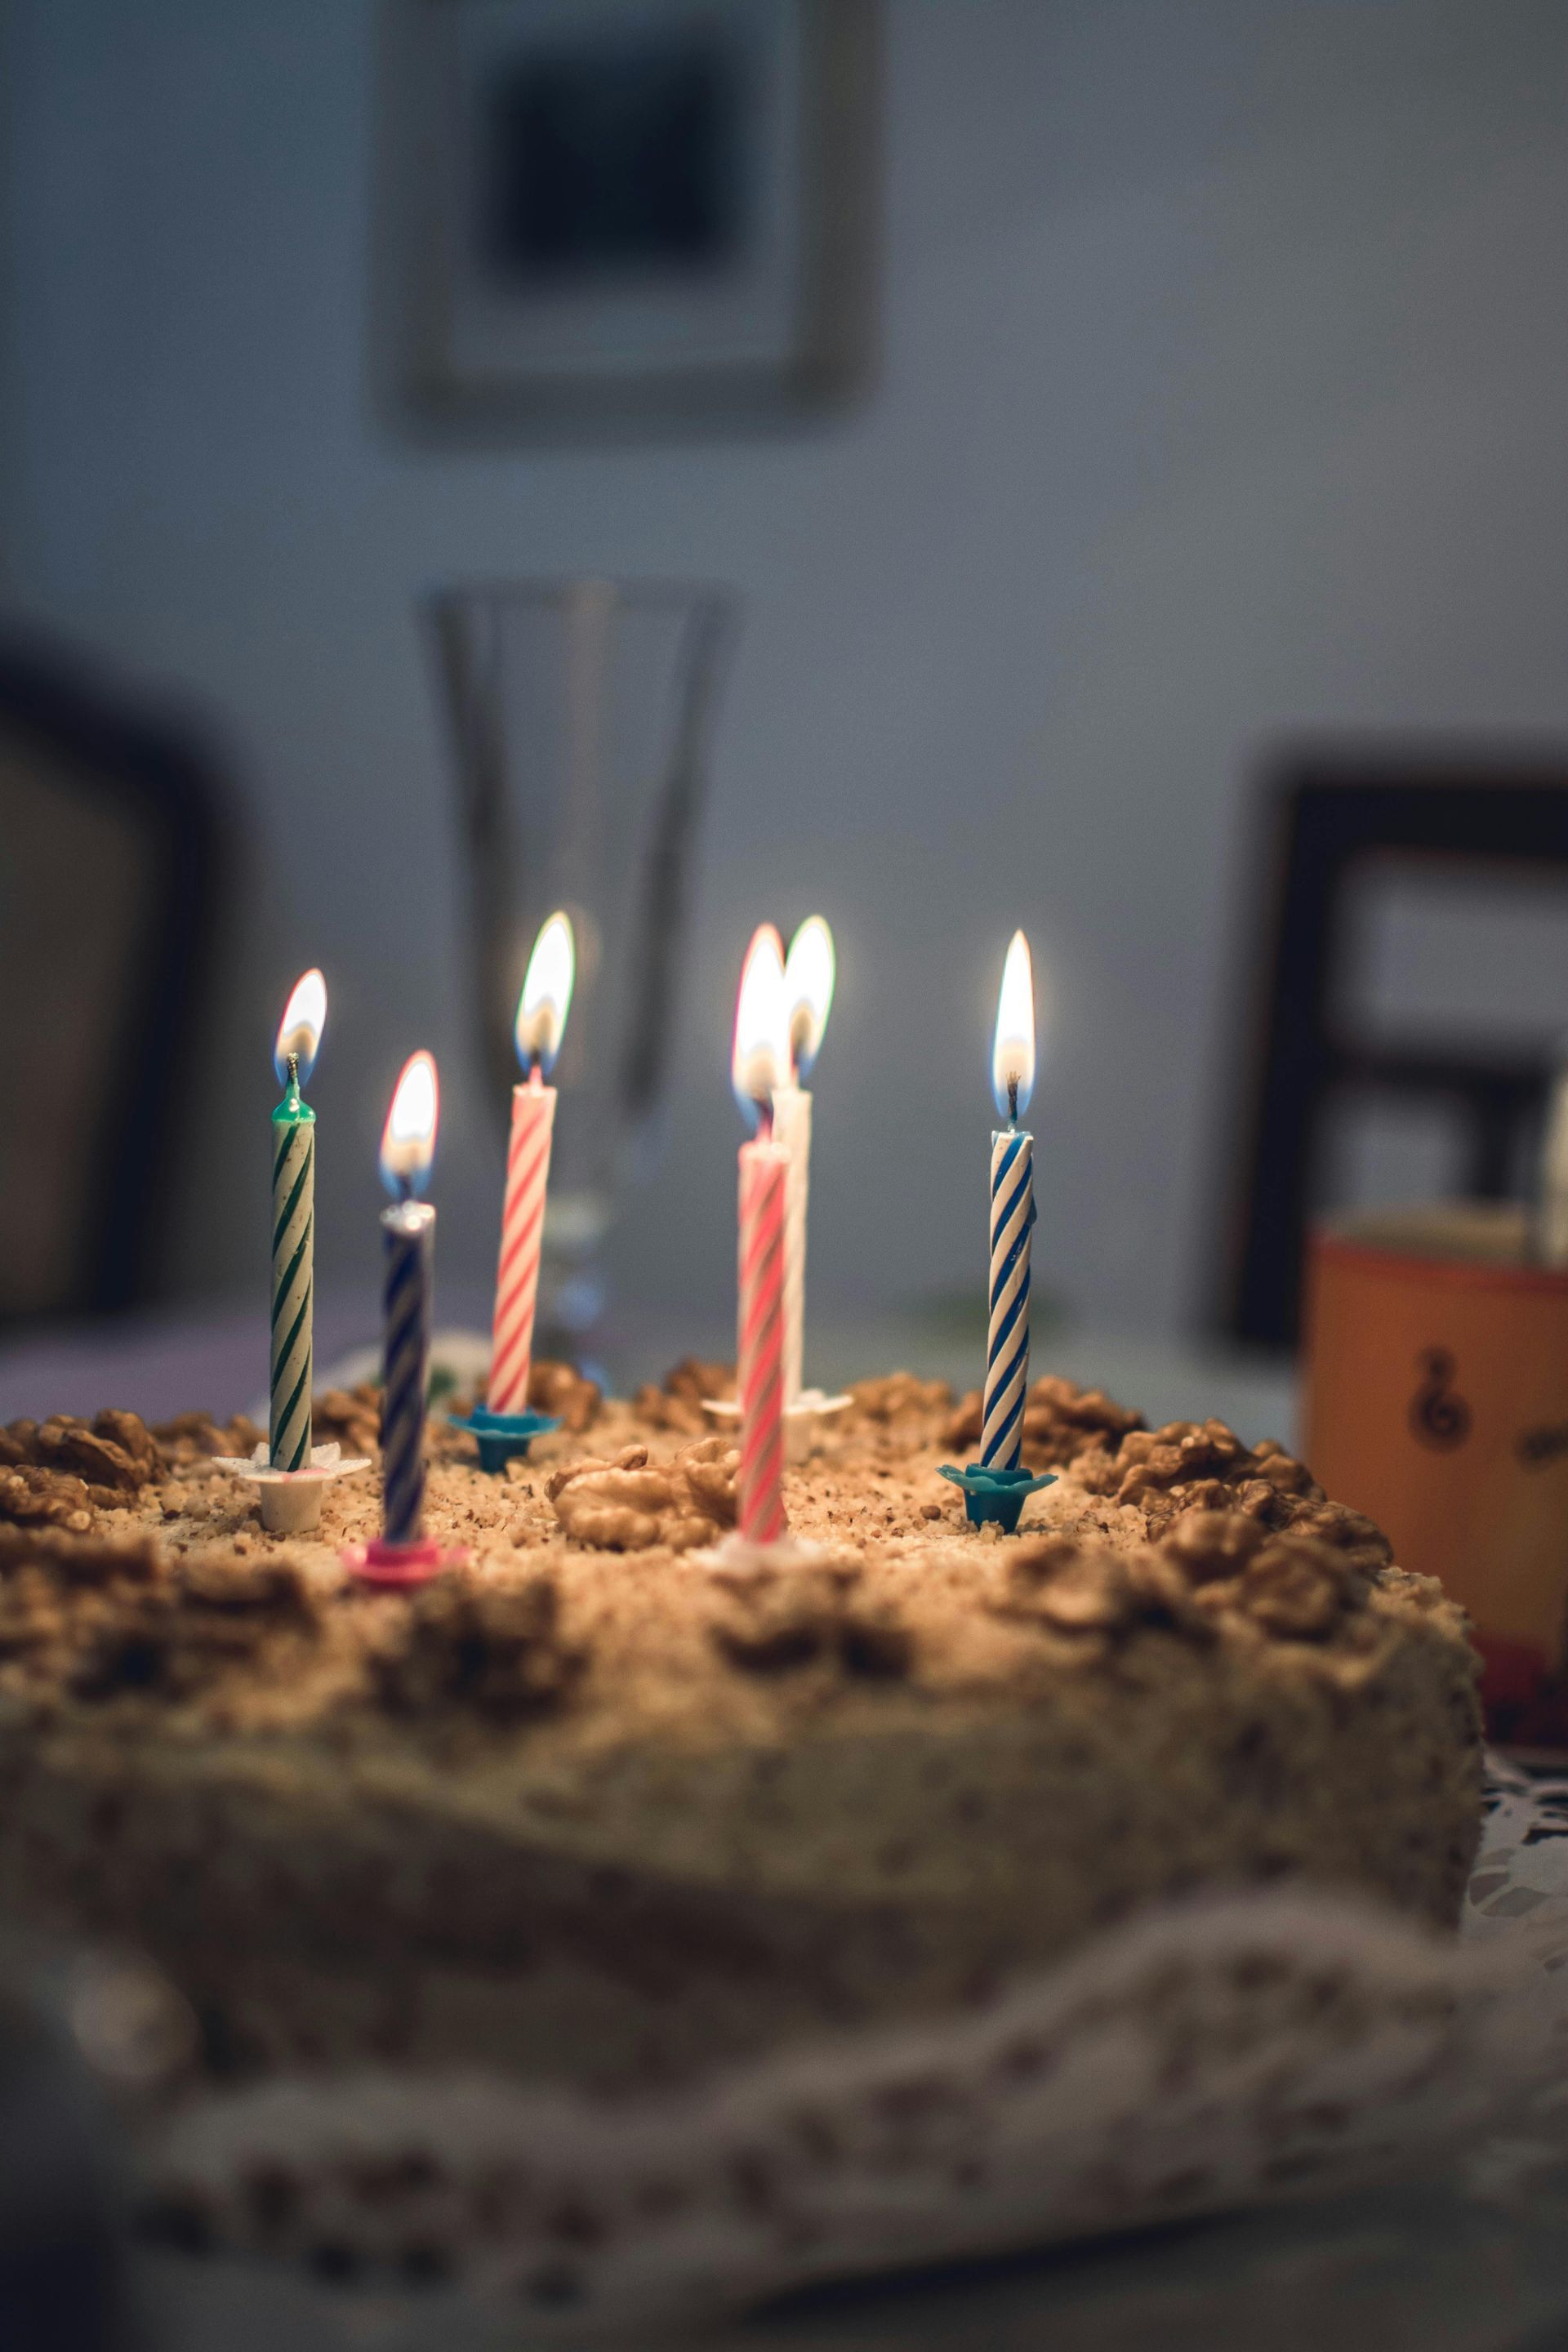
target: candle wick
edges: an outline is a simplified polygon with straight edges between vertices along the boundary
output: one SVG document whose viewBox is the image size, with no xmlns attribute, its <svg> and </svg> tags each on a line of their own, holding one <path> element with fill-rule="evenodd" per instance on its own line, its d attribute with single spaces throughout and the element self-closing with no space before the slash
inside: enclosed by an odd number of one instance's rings
<svg viewBox="0 0 1568 2352">
<path fill-rule="evenodd" d="M 1007 1087 L 1010 1128 L 1016 1129 L 1017 1118 L 1018 1079 L 1015 1076 L 1009 1076 Z"/>
<path fill-rule="evenodd" d="M 759 1138 L 763 1140 L 771 1139 L 773 1124 L 773 1112 L 771 1098 L 760 1097 L 755 1099 L 759 1126 Z"/>
<path fill-rule="evenodd" d="M 531 1055 L 528 1077 L 528 1083 L 531 1088 L 536 1091 L 542 1091 L 543 1087 L 543 1076 L 540 1059 L 535 1055 Z"/>
</svg>

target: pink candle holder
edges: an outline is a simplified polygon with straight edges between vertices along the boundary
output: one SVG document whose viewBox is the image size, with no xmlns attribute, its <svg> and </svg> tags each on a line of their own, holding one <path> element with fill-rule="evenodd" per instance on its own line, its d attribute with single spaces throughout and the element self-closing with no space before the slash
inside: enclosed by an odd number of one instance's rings
<svg viewBox="0 0 1568 2352">
<path fill-rule="evenodd" d="M 466 1547 L 445 1547 L 429 1538 L 404 1543 L 377 1538 L 365 1544 L 342 1547 L 340 1556 L 345 1568 L 365 1584 L 385 1590 L 409 1589 L 423 1585 L 447 1570 L 465 1564 L 469 1556 Z"/>
</svg>

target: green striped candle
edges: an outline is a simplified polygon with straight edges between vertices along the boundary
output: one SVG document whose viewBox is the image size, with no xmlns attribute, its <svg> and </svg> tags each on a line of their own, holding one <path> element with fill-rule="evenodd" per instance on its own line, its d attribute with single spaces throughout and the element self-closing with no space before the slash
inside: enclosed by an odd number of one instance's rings
<svg viewBox="0 0 1568 2352">
<path fill-rule="evenodd" d="M 311 1401 L 315 1115 L 300 1092 L 313 1066 L 325 1017 L 325 986 L 320 971 L 311 970 L 295 985 L 279 1027 L 274 1063 L 286 1092 L 272 1115 L 272 1238 L 269 1460 L 274 1470 L 296 1471 L 310 1467 L 311 1456 Z"/>
</svg>

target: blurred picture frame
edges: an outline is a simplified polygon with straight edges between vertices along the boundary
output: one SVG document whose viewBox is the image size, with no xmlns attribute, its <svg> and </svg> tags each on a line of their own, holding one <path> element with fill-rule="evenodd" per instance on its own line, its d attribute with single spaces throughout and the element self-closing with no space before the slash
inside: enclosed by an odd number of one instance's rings
<svg viewBox="0 0 1568 2352">
<path fill-rule="evenodd" d="M 416 426 L 547 432 L 797 412 L 845 404 L 868 381 L 873 355 L 877 191 L 879 0 L 384 0 L 376 309 L 383 390 L 399 418 Z"/>
</svg>

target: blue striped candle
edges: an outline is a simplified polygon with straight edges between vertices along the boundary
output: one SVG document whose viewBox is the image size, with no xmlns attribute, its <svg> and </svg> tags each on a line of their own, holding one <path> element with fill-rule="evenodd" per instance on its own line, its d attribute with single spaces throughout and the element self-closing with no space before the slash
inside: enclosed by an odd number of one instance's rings
<svg viewBox="0 0 1568 2352">
<path fill-rule="evenodd" d="M 1029 1354 L 1030 1238 L 1036 1214 L 1033 1184 L 1033 1136 L 1018 1128 L 1018 1118 L 1032 1095 L 1036 1057 L 1034 986 L 1031 958 L 1026 936 L 1018 930 L 1011 940 L 1004 965 L 993 1051 L 993 1088 L 997 1108 L 1008 1126 L 992 1137 L 988 1346 L 984 1397 L 981 1462 L 984 1468 L 1010 1472 L 1019 1469 Z"/>
<path fill-rule="evenodd" d="M 425 1432 L 428 1381 L 435 1210 L 416 1197 L 428 1179 L 438 1118 L 438 1079 L 434 1059 L 423 1049 L 410 1057 L 400 1076 L 384 1129 L 380 1160 L 383 1180 L 395 1201 L 381 1216 L 384 1254 L 384 1385 L 382 1420 L 384 1496 L 383 1546 L 416 1546 L 422 1538 L 425 1493 Z"/>
<path fill-rule="evenodd" d="M 416 1543 L 422 1538 L 426 1480 L 425 1435 L 430 1337 L 435 1209 L 427 1203 L 407 1199 L 382 1213 L 384 1255 L 384 1390 L 381 1429 L 384 1480 L 384 1542 Z"/>
<path fill-rule="evenodd" d="M 1014 1128 L 992 1135 L 988 1348 L 984 1398 L 981 1462 L 987 1468 L 1016 1469 L 1019 1465 L 1029 1358 L 1030 1240 L 1036 1214 L 1032 1173 L 1033 1136 Z"/>
</svg>

